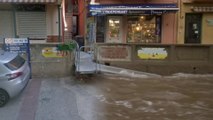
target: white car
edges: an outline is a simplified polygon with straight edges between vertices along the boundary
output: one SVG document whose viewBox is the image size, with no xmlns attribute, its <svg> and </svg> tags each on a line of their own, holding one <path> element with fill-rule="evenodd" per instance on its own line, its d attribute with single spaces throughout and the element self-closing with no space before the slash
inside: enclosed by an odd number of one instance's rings
<svg viewBox="0 0 213 120">
<path fill-rule="evenodd" d="M 20 93 L 27 84 L 30 78 L 30 70 L 28 62 L 22 57 L 17 53 L 14 53 L 2 51 L 0 49 L 0 107 L 4 106 L 9 100 L 9 99 L 14 97 Z"/>
</svg>

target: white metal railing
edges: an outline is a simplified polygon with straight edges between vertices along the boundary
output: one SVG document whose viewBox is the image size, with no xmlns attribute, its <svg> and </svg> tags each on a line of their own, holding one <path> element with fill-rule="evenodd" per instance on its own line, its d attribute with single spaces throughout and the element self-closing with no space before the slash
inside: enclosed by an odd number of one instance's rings
<svg viewBox="0 0 213 120">
<path fill-rule="evenodd" d="M 94 56 L 95 51 L 94 53 L 95 49 L 94 46 L 90 45 L 92 46 L 83 46 L 79 47 L 78 43 L 75 41 L 76 46 L 77 44 L 75 51 L 74 50 L 75 54 L 75 65 L 76 69 L 75 72 L 77 72 L 81 74 L 85 74 L 84 72 L 80 70 L 80 66 L 82 65 L 81 62 L 81 52 L 83 52 L 88 53 L 91 57 L 88 61 L 88 62 L 93 61 L 91 62 L 95 63 L 95 71 L 91 71 L 92 74 L 93 72 L 96 73 L 98 69 L 98 64 L 94 62 L 94 58 L 95 54 Z"/>
</svg>

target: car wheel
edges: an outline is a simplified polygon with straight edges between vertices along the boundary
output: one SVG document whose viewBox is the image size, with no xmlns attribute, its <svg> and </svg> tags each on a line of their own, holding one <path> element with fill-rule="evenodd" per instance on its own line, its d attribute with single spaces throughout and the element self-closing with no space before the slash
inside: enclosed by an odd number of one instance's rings
<svg viewBox="0 0 213 120">
<path fill-rule="evenodd" d="M 1 89 L 0 90 L 0 107 L 3 107 L 9 100 L 9 96 L 7 92 L 5 90 Z"/>
</svg>

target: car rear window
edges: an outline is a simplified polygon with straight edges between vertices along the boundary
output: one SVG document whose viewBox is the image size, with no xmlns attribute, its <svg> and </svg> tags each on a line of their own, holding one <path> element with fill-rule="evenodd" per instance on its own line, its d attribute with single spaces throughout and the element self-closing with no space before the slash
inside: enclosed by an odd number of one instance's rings
<svg viewBox="0 0 213 120">
<path fill-rule="evenodd" d="M 21 56 L 17 55 L 14 59 L 7 63 L 5 63 L 5 66 L 11 70 L 16 70 L 20 68 L 25 62 L 25 58 L 24 60 Z"/>
</svg>

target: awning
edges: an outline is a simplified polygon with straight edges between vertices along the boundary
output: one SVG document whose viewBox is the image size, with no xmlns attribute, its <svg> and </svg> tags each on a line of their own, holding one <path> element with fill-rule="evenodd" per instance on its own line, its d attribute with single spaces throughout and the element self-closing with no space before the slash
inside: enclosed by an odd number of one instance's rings
<svg viewBox="0 0 213 120">
<path fill-rule="evenodd" d="M 133 4 L 128 5 L 124 4 L 110 4 L 112 5 L 106 4 L 108 5 L 104 4 L 106 5 L 89 5 L 89 9 L 90 15 L 94 16 L 99 15 L 116 14 L 161 14 L 171 12 L 175 12 L 179 10 L 179 9 L 176 4 L 140 4 L 142 5 L 137 4 L 133 5 Z"/>
<path fill-rule="evenodd" d="M 0 0 L 0 3 L 55 3 L 59 0 Z"/>
</svg>

